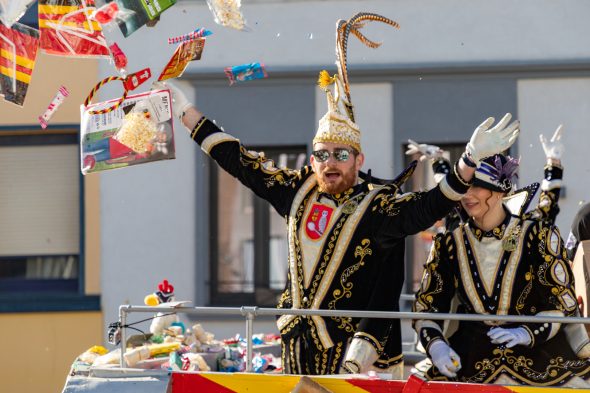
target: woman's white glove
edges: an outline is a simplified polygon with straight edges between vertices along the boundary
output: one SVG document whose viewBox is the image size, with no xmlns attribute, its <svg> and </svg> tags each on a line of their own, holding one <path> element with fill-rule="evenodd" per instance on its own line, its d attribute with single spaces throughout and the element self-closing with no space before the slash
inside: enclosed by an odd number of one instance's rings
<svg viewBox="0 0 590 393">
<path fill-rule="evenodd" d="M 448 345 L 443 340 L 437 339 L 429 347 L 428 351 L 433 364 L 438 369 L 440 373 L 450 378 L 453 378 L 457 376 L 457 371 L 461 370 L 461 365 L 460 358 L 456 352 Z"/>
<path fill-rule="evenodd" d="M 507 348 L 511 348 L 517 345 L 522 345 L 526 346 L 530 345 L 531 341 L 531 337 L 527 330 L 521 327 L 517 328 L 511 328 L 505 329 L 500 327 L 496 327 L 491 329 L 487 334 L 490 338 L 493 344 L 505 344 Z"/>
<path fill-rule="evenodd" d="M 408 150 L 404 153 L 407 155 L 413 155 L 419 153 L 421 154 L 420 161 L 423 161 L 427 159 L 434 159 L 442 157 L 444 151 L 439 147 L 435 145 L 424 144 L 420 144 L 408 138 Z"/>
<path fill-rule="evenodd" d="M 185 95 L 178 86 L 171 82 L 166 83 L 159 81 L 152 83 L 152 88 L 155 89 L 169 90 L 171 95 L 172 103 L 172 107 L 173 115 L 177 118 L 182 121 L 182 117 L 188 108 L 194 105 L 189 102 Z"/>
<path fill-rule="evenodd" d="M 484 159 L 499 153 L 509 148 L 516 139 L 519 133 L 519 121 L 517 120 L 508 125 L 512 115 L 508 112 L 493 128 L 489 128 L 494 122 L 494 118 L 490 117 L 476 128 L 469 142 L 466 147 L 466 152 L 469 158 L 477 165 Z"/>
<path fill-rule="evenodd" d="M 561 140 L 562 130 L 563 126 L 559 125 L 549 142 L 543 135 L 544 134 L 540 134 L 540 140 L 547 160 L 560 160 L 562 156 L 564 150 L 564 146 Z"/>
</svg>

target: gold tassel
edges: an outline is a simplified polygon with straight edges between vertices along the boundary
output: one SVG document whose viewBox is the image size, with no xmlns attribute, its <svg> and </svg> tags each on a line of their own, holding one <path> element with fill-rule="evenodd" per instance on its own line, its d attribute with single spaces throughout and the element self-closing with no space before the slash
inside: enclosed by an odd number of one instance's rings
<svg viewBox="0 0 590 393">
<path fill-rule="evenodd" d="M 319 74 L 318 80 L 317 82 L 320 88 L 324 89 L 335 82 L 335 77 L 331 77 L 327 71 L 326 70 L 322 70 Z"/>
</svg>

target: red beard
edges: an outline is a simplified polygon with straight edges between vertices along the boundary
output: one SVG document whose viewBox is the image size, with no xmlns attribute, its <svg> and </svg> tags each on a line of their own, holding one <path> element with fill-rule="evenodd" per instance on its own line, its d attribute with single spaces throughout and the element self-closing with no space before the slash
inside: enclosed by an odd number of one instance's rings
<svg viewBox="0 0 590 393">
<path fill-rule="evenodd" d="M 343 172 L 337 169 L 331 168 L 327 168 L 320 174 L 316 174 L 317 179 L 320 191 L 333 195 L 340 194 L 352 187 L 356 184 L 357 174 L 354 167 L 347 171 L 348 172 Z M 326 173 L 338 173 L 340 176 L 336 179 L 334 181 L 330 181 L 329 177 L 326 176 Z"/>
</svg>

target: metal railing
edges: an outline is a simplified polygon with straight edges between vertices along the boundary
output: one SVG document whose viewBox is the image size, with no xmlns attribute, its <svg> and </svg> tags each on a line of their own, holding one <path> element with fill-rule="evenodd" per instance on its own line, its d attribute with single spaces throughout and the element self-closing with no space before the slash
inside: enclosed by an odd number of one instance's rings
<svg viewBox="0 0 590 393">
<path fill-rule="evenodd" d="M 119 309 L 119 321 L 121 325 L 121 368 L 126 367 L 126 362 L 124 356 L 127 344 L 126 329 L 128 314 L 152 312 L 154 313 L 171 312 L 199 315 L 217 316 L 221 315 L 242 316 L 246 318 L 246 338 L 247 342 L 246 363 L 246 372 L 252 371 L 253 348 L 252 340 L 254 319 L 259 316 L 295 315 L 304 316 L 339 317 L 412 320 L 452 320 L 485 322 L 486 321 L 531 323 L 590 323 L 590 318 L 580 317 L 525 316 L 507 315 L 473 314 L 431 313 L 371 311 L 336 310 L 314 309 L 289 309 L 246 307 L 172 307 L 160 306 L 156 307 L 144 306 L 122 305 Z"/>
</svg>

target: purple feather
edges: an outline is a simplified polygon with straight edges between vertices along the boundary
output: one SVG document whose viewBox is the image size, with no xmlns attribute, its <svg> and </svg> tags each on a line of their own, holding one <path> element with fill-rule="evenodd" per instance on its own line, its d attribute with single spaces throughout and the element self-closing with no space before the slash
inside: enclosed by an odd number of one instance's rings
<svg viewBox="0 0 590 393">
<path fill-rule="evenodd" d="M 498 172 L 498 177 L 501 182 L 506 179 L 512 183 L 514 178 L 518 178 L 517 169 L 518 169 L 520 160 L 507 156 L 506 157 L 507 161 L 503 166 L 501 161 L 500 156 L 496 156 L 494 162 L 496 168 Z"/>
</svg>

